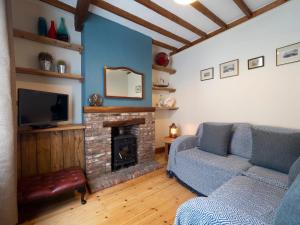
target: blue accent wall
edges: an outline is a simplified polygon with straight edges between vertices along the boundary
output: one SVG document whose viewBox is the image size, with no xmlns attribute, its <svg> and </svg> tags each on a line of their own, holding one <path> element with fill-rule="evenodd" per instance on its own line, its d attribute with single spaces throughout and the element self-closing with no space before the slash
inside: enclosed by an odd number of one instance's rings
<svg viewBox="0 0 300 225">
<path fill-rule="evenodd" d="M 104 66 L 113 67 L 129 67 L 136 71 L 144 74 L 144 100 L 139 100 L 107 98 L 104 99 L 104 106 L 152 106 L 152 39 L 149 37 L 119 24 L 93 14 L 90 14 L 88 19 L 85 23 L 82 33 L 82 43 L 84 47 L 84 50 L 82 54 L 82 73 L 85 78 L 83 85 L 83 104 L 84 106 L 88 105 L 88 98 L 91 93 L 98 93 L 104 97 Z"/>
</svg>

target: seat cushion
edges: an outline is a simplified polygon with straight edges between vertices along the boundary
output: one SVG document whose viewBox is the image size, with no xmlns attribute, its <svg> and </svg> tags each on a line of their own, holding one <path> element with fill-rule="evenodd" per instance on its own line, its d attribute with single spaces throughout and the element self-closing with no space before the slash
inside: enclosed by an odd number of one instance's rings
<svg viewBox="0 0 300 225">
<path fill-rule="evenodd" d="M 274 170 L 269 169 L 257 166 L 254 166 L 250 168 L 242 174 L 253 179 L 255 179 L 266 183 L 272 185 L 279 187 L 279 188 L 288 189 L 288 175 L 284 173 L 278 172 Z"/>
<path fill-rule="evenodd" d="M 215 191 L 208 198 L 217 202 L 222 205 L 227 205 L 240 211 L 244 212 L 252 217 L 256 218 L 268 224 L 271 224 L 275 217 L 276 212 L 279 205 L 283 197 L 286 190 L 265 183 L 258 180 L 254 179 L 244 176 L 236 176 L 227 182 Z"/>
<path fill-rule="evenodd" d="M 203 133 L 200 141 L 200 145 L 199 147 L 201 150 L 216 154 L 218 155 L 225 156 L 228 154 L 228 151 L 231 138 L 232 130 L 232 124 L 228 124 L 224 125 L 220 124 L 216 124 L 204 123 L 203 126 Z"/>
<path fill-rule="evenodd" d="M 199 192 L 205 195 L 209 195 L 213 191 L 219 187 L 224 183 L 233 177 L 240 174 L 244 171 L 251 167 L 251 165 L 248 160 L 238 156 L 233 155 L 229 155 L 225 157 L 221 156 L 211 153 L 199 150 L 198 148 L 193 148 L 180 152 L 178 152 L 176 156 L 173 171 L 177 176 L 180 179 L 188 185 Z"/>
<path fill-rule="evenodd" d="M 252 145 L 253 147 L 251 161 L 252 164 L 276 170 L 287 174 L 291 166 L 296 160 L 300 155 L 300 132 L 295 132 L 294 130 L 282 129 L 272 129 L 265 127 L 261 127 L 257 126 L 252 128 Z"/>
<path fill-rule="evenodd" d="M 67 169 L 56 172 L 49 173 L 41 175 L 34 176 L 23 178 L 18 182 L 18 187 L 19 199 L 18 199 L 20 203 L 26 203 L 45 198 L 55 196 L 70 190 L 73 190 L 82 186 L 85 185 L 86 181 L 85 177 L 80 167 L 75 167 Z"/>
<path fill-rule="evenodd" d="M 274 225 L 299 225 L 300 223 L 300 175 L 298 175 L 295 180 L 292 184 L 291 186 L 284 196 L 276 214 L 276 216 L 274 220 Z"/>
</svg>

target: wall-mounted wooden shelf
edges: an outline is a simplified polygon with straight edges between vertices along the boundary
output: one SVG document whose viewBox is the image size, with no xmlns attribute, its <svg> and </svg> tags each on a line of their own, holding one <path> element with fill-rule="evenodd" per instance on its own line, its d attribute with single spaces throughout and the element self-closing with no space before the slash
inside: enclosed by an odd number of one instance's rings
<svg viewBox="0 0 300 225">
<path fill-rule="evenodd" d="M 20 67 L 16 67 L 16 73 L 28 74 L 33 75 L 41 76 L 52 77 L 58 78 L 71 79 L 78 80 L 82 82 L 85 79 L 81 76 L 76 74 L 69 74 L 65 73 L 63 74 L 55 72 L 49 71 L 45 71 L 37 69 L 29 68 Z"/>
<path fill-rule="evenodd" d="M 157 87 L 153 86 L 152 89 L 152 90 L 163 91 L 167 91 L 171 93 L 172 92 L 176 92 L 176 89 L 167 87 Z"/>
<path fill-rule="evenodd" d="M 25 31 L 20 30 L 18 29 L 14 29 L 14 33 L 13 31 L 15 37 L 21 38 L 37 42 L 63 48 L 71 50 L 78 51 L 80 54 L 83 50 L 83 48 L 81 45 L 75 44 L 70 43 L 42 36 Z"/>
<path fill-rule="evenodd" d="M 161 66 L 153 64 L 152 67 L 152 69 L 160 71 L 169 73 L 171 75 L 176 73 L 176 70 L 174 69 Z"/>
<path fill-rule="evenodd" d="M 23 128 L 19 128 L 18 131 L 19 134 L 22 134 L 27 133 L 25 134 L 34 133 L 51 132 L 61 131 L 66 130 L 80 130 L 85 129 L 85 125 L 81 124 L 70 124 L 66 125 L 59 125 L 56 127 L 43 129 L 39 129 Z"/>
<path fill-rule="evenodd" d="M 157 110 L 177 110 L 180 108 L 178 107 L 156 107 Z"/>
</svg>

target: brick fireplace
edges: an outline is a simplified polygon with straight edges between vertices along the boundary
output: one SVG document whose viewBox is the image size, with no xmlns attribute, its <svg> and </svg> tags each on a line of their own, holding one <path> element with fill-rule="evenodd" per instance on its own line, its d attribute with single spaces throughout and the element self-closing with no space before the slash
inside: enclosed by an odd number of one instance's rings
<svg viewBox="0 0 300 225">
<path fill-rule="evenodd" d="M 155 109 L 151 107 L 84 107 L 84 121 L 86 126 L 85 135 L 85 148 L 86 170 L 89 186 L 92 192 L 97 191 L 145 174 L 161 167 L 154 159 L 155 149 L 154 143 L 155 133 Z M 136 163 L 130 157 L 130 164 L 122 163 L 115 167 L 112 166 L 112 162 L 117 158 L 119 162 L 124 159 L 126 154 L 132 153 L 134 145 L 135 142 L 136 150 Z M 118 146 L 122 152 L 117 155 L 113 155 L 112 151 L 115 147 L 115 140 L 119 141 L 123 139 Z"/>
</svg>

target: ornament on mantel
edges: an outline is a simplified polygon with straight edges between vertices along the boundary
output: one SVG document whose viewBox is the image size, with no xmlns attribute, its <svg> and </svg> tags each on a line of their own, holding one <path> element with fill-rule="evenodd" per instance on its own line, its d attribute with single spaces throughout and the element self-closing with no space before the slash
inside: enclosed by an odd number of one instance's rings
<svg viewBox="0 0 300 225">
<path fill-rule="evenodd" d="M 101 95 L 94 93 L 90 95 L 88 99 L 90 107 L 91 106 L 101 106 L 103 103 L 103 97 Z"/>
</svg>

